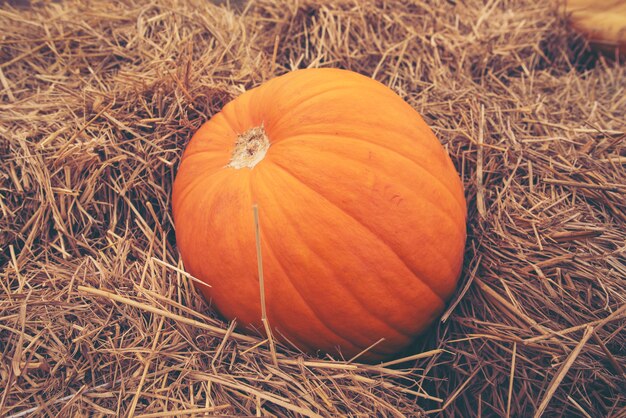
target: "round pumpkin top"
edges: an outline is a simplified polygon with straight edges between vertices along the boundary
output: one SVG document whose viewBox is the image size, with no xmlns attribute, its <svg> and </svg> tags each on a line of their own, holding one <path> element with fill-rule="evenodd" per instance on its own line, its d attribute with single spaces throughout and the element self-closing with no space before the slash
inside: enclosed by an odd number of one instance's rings
<svg viewBox="0 0 626 418">
<path fill-rule="evenodd" d="M 258 205 L 267 318 L 275 336 L 303 350 L 336 353 L 349 357 L 376 343 L 365 358 L 379 359 L 405 348 L 437 318 L 455 289 L 461 269 L 465 239 L 466 205 L 461 181 L 447 153 L 418 113 L 391 90 L 375 80 L 353 72 L 335 69 L 310 69 L 291 72 L 271 80 L 231 101 L 196 132 L 185 150 L 173 187 L 173 208 L 177 242 L 186 270 L 209 285 L 199 288 L 225 318 L 236 319 L 239 327 L 262 329 L 260 287 L 258 275 L 253 205 Z"/>
</svg>

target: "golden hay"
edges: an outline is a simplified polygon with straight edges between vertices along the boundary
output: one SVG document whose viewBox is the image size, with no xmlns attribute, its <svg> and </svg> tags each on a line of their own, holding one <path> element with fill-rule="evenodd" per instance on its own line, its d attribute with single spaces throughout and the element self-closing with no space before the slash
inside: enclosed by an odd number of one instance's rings
<svg viewBox="0 0 626 418">
<path fill-rule="evenodd" d="M 590 54 L 581 40 L 574 38 L 559 10 L 539 0 L 334 2 L 260 0 L 253 2 L 130 1 L 86 5 L 78 0 L 13 6 L 3 2 L 0 11 L 0 347 L 0 416 L 178 416 L 189 415 L 338 416 L 415 416 L 425 413 L 446 416 L 626 416 L 626 358 L 626 66 Z M 275 363 L 266 340 L 240 334 L 217 317 L 196 292 L 177 255 L 170 212 L 171 185 L 181 151 L 195 129 L 239 93 L 292 68 L 337 66 L 367 74 L 390 86 L 422 113 L 453 157 L 465 183 L 470 207 L 466 265 L 459 292 L 441 322 L 403 359 L 381 365 L 313 358 L 279 345 Z"/>
</svg>

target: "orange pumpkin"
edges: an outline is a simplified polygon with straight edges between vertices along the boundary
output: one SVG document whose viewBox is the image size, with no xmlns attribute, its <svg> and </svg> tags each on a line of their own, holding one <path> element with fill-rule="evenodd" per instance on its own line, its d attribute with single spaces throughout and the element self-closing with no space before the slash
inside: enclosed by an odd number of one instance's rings
<svg viewBox="0 0 626 418">
<path fill-rule="evenodd" d="M 275 336 L 286 339 L 305 351 L 340 352 L 348 358 L 383 338 L 364 358 L 381 359 L 406 347 L 438 317 L 454 291 L 461 271 L 466 231 L 466 206 L 462 184 L 448 155 L 418 113 L 390 89 L 376 81 L 353 72 L 335 69 L 308 69 L 287 73 L 241 95 L 223 108 L 197 131 L 185 150 L 173 188 L 173 211 L 178 246 L 187 272 L 210 285 L 199 288 L 225 318 L 236 319 L 240 326 L 262 329 L 253 204 L 258 204 L 267 318 Z"/>
</svg>

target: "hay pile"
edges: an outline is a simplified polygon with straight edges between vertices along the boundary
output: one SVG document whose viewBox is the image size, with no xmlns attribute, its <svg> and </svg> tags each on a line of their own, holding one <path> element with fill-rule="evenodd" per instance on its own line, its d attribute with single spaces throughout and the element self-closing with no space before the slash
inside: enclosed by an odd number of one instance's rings
<svg viewBox="0 0 626 418">
<path fill-rule="evenodd" d="M 12 7 L 5 3 L 0 11 L 0 260 L 0 416 L 181 416 L 187 414 L 306 416 L 415 416 L 425 412 L 447 416 L 563 416 L 626 416 L 626 358 L 626 67 L 589 54 L 581 40 L 573 38 L 558 10 L 538 0 L 504 1 L 325 2 L 231 1 L 232 5 L 179 1 L 132 2 L 85 5 L 79 0 Z M 277 366 L 272 362 L 266 341 L 241 334 L 215 316 L 180 269 L 170 212 L 171 185 L 181 151 L 193 131 L 237 94 L 289 69 L 313 66 L 342 67 L 370 75 L 391 87 L 422 113 L 450 152 L 465 182 L 470 210 L 466 266 L 458 294 L 440 324 L 412 351 L 423 353 L 391 364 L 367 365 L 307 357 L 280 346 Z"/>
</svg>

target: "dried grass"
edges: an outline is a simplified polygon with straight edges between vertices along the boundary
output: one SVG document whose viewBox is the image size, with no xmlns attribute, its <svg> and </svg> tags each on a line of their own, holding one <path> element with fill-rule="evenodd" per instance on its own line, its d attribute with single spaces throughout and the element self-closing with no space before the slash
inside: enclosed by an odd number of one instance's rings
<svg viewBox="0 0 626 418">
<path fill-rule="evenodd" d="M 4 3 L 0 12 L 0 218 L 0 416 L 145 416 L 224 415 L 325 416 L 348 415 L 415 416 L 426 412 L 446 416 L 626 416 L 626 146 L 626 67 L 591 55 L 569 31 L 559 11 L 540 0 L 337 2 L 232 2 L 231 8 L 203 2 L 164 1 L 84 4 L 79 0 L 17 7 Z M 170 214 L 170 188 L 181 151 L 193 130 L 239 93 L 293 67 L 328 66 L 347 68 L 372 76 L 393 88 L 424 115 L 453 157 L 465 182 L 470 209 L 466 266 L 459 293 L 441 323 L 403 360 L 379 365 L 311 358 L 280 345 L 274 362 L 267 341 L 240 334 L 213 314 L 181 269 Z"/>
</svg>

